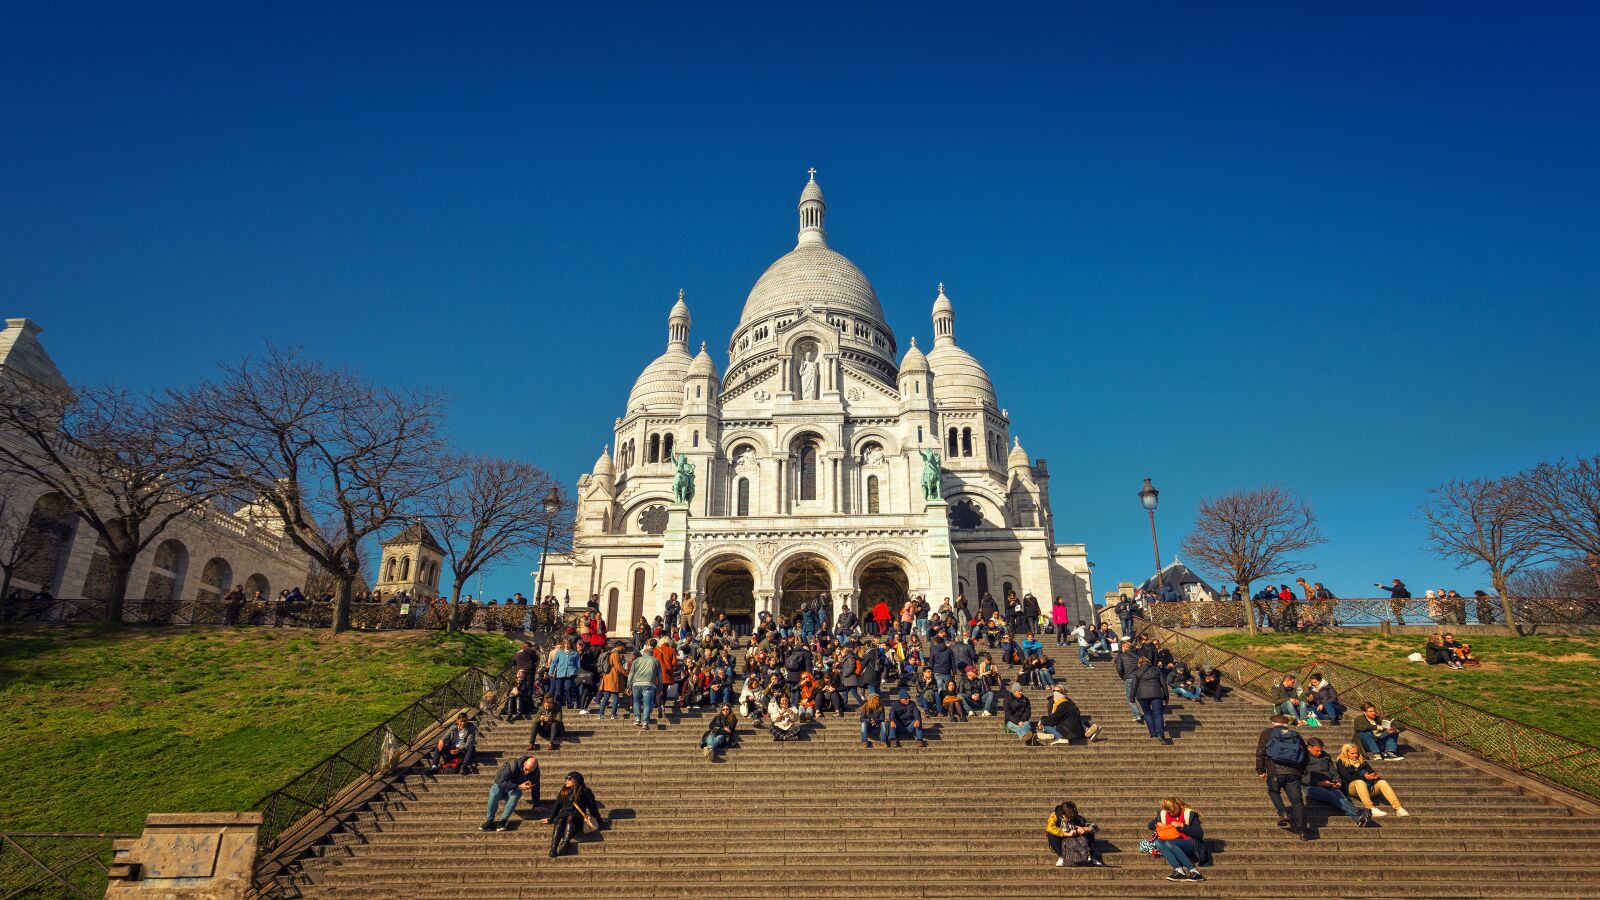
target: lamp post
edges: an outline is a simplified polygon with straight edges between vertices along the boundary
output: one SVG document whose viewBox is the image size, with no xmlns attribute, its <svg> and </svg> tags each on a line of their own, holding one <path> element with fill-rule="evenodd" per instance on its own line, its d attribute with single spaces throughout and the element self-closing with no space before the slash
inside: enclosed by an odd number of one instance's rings
<svg viewBox="0 0 1600 900">
<path fill-rule="evenodd" d="M 1149 518 L 1156 569 L 1155 581 L 1160 585 L 1162 568 L 1162 560 L 1158 543 L 1154 517 L 1158 502 L 1159 491 L 1154 487 L 1150 478 L 1146 477 L 1138 494 L 1142 505 L 1148 513 Z"/>
<path fill-rule="evenodd" d="M 547 515 L 547 523 L 537 572 L 535 605 L 543 602 L 544 597 L 543 590 L 543 578 L 550 539 L 550 533 L 553 527 L 554 518 L 561 508 L 561 500 L 557 487 L 553 486 L 542 501 L 543 507 Z"/>
</svg>

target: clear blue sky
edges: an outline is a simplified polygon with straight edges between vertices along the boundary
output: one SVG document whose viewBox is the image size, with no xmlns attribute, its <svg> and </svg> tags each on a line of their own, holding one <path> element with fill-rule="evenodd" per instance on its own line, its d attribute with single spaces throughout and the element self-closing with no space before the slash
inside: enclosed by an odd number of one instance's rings
<svg viewBox="0 0 1600 900">
<path fill-rule="evenodd" d="M 929 307 L 941 279 L 958 307 L 958 339 L 987 366 L 1027 451 L 1050 461 L 1058 540 L 1088 542 L 1099 592 L 1152 568 L 1146 524 L 1134 493 L 1146 474 L 1163 490 L 1159 524 L 1170 556 L 1202 496 L 1278 480 L 1313 502 L 1329 538 L 1314 576 L 1348 597 L 1379 579 L 1471 590 L 1487 580 L 1428 557 L 1415 511 L 1426 487 L 1450 477 L 1502 474 L 1549 457 L 1600 452 L 1595 341 L 1600 291 L 1600 61 L 1593 44 L 1600 14 L 1592 4 L 1158 4 L 1044 5 L 991 12 L 972 4 L 474 5 L 468 15 L 427 4 L 9 4 L 0 13 L 0 268 L 5 315 L 34 317 L 68 378 L 156 386 L 186 382 L 267 339 L 297 341 L 386 381 L 426 384 L 451 393 L 458 441 L 473 449 L 523 457 L 574 479 L 594 461 L 639 369 L 664 346 L 666 313 L 681 286 L 719 365 L 746 292 L 766 265 L 793 245 L 795 200 L 812 165 L 829 197 L 829 239 L 871 277 L 901 342 L 930 339 Z M 528 588 L 531 560 L 504 564 L 486 583 L 491 596 Z"/>
</svg>

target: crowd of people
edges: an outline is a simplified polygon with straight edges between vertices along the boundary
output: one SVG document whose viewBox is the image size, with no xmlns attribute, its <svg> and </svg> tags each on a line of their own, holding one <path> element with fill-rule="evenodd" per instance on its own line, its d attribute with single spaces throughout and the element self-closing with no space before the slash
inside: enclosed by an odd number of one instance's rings
<svg viewBox="0 0 1600 900">
<path fill-rule="evenodd" d="M 483 830 L 507 830 L 520 801 L 540 807 L 537 749 L 559 750 L 569 715 L 629 716 L 637 728 L 664 728 L 686 708 L 707 707 L 712 713 L 696 744 L 706 758 L 716 760 L 756 733 L 778 742 L 797 740 L 811 721 L 855 715 L 862 747 L 926 746 L 930 724 L 998 716 L 1005 730 L 1027 745 L 1088 743 L 1101 734 L 1055 677 L 1025 604 L 1014 598 L 985 617 L 985 597 L 965 620 L 954 612 L 966 605 L 947 602 L 935 610 L 908 603 L 898 618 L 858 617 L 848 607 L 834 614 L 821 597 L 792 616 L 762 616 L 746 640 L 720 618 L 701 624 L 676 603 L 670 618 L 640 622 L 626 638 L 612 638 L 595 604 L 544 652 L 525 642 L 515 656 L 515 676 L 499 710 L 507 722 L 529 722 L 528 754 L 505 760 L 491 786 Z M 1254 760 L 1282 827 L 1309 841 L 1306 803 L 1331 806 L 1365 829 L 1384 815 L 1408 816 L 1389 781 L 1373 768 L 1372 761 L 1397 761 L 1400 728 L 1367 703 L 1353 723 L 1353 741 L 1331 754 L 1319 737 L 1302 738 L 1298 725 L 1339 723 L 1342 709 L 1333 686 L 1315 672 L 1303 688 L 1285 676 L 1271 724 L 1258 739 Z M 1226 694 L 1219 671 L 1206 667 L 1194 672 L 1157 641 L 1084 622 L 1075 627 L 1044 612 L 1060 647 L 1077 647 L 1082 666 L 1108 653 L 1124 682 L 1130 712 L 1152 739 L 1171 744 L 1164 715 L 1171 694 L 1193 703 L 1220 702 Z M 1178 797 L 1163 800 L 1140 847 L 1171 866 L 1169 880 L 1199 881 L 1212 859 L 1198 812 Z M 1102 866 L 1095 824 L 1068 800 L 1049 812 L 1044 832 L 1057 865 Z M 579 772 L 571 772 L 543 820 L 552 826 L 551 856 L 559 855 L 576 834 L 601 827 L 601 810 Z M 474 725 L 463 716 L 438 741 L 425 758 L 430 771 L 468 770 L 477 740 Z M 1038 715 L 1029 690 L 1042 692 Z M 1005 614 L 1014 604 L 1020 617 Z"/>
</svg>

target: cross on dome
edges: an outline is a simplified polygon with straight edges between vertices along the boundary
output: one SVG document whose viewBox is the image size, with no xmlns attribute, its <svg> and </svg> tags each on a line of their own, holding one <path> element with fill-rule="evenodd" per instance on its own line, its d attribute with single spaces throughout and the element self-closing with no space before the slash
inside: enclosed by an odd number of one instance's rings
<svg viewBox="0 0 1600 900">
<path fill-rule="evenodd" d="M 815 175 L 817 171 L 815 167 L 811 167 L 807 170 L 810 177 L 810 181 L 815 182 Z"/>
</svg>

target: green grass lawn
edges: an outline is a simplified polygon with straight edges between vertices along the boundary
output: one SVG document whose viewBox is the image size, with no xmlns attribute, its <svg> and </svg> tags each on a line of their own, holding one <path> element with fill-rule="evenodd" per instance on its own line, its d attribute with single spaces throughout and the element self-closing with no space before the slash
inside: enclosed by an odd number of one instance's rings
<svg viewBox="0 0 1600 900">
<path fill-rule="evenodd" d="M 1289 668 L 1319 657 L 1331 659 L 1477 706 L 1506 717 L 1600 747 L 1600 637 L 1522 637 L 1471 635 L 1466 639 L 1483 665 L 1460 670 L 1409 662 L 1406 655 L 1422 649 L 1424 635 L 1260 635 L 1230 634 L 1207 638 L 1213 645 L 1258 659 L 1274 667 Z"/>
<path fill-rule="evenodd" d="M 0 634 L 0 750 L 8 769 L 0 796 L 0 830 L 138 831 L 147 812 L 241 810 L 471 664 L 496 671 L 510 661 L 515 646 L 501 636 L 406 632 L 333 634 L 321 631 L 257 628 L 146 630 L 50 629 Z"/>
</svg>

